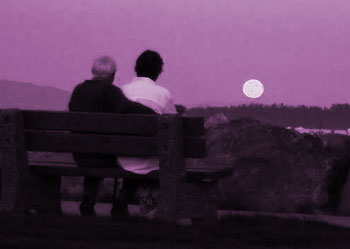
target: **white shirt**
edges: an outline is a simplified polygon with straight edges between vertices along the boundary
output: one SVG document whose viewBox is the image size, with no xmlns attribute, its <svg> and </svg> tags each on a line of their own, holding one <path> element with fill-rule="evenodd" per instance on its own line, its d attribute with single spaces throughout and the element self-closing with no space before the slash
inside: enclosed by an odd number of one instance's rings
<svg viewBox="0 0 350 249">
<path fill-rule="evenodd" d="M 152 109 L 159 114 L 177 114 L 176 109 L 173 103 L 172 98 L 170 92 L 166 89 L 158 85 L 152 80 L 150 78 L 142 77 L 135 77 L 131 82 L 122 86 L 121 88 L 124 94 L 128 99 L 142 104 Z M 159 170 L 159 162 L 158 158 L 140 158 L 120 157 L 119 160 L 120 165 L 126 170 L 139 174 L 146 174 L 154 170 Z"/>
<path fill-rule="evenodd" d="M 146 77 L 135 77 L 131 82 L 122 86 L 121 88 L 125 96 L 129 99 L 136 102 L 143 104 L 148 107 L 152 109 L 159 114 L 165 114 L 163 113 L 171 114 L 175 114 L 177 113 L 171 97 L 170 92 L 166 89 L 158 85 L 152 80 Z"/>
</svg>

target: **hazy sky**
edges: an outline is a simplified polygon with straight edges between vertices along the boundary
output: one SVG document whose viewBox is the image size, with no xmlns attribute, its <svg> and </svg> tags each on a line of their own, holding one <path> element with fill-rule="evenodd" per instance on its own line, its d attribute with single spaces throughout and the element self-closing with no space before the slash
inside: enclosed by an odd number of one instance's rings
<svg viewBox="0 0 350 249">
<path fill-rule="evenodd" d="M 334 103 L 350 103 L 350 0 L 344 0 L 0 0 L 0 79 L 16 80 L 57 87 L 71 91 L 76 84 L 91 77 L 90 68 L 94 57 L 108 53 L 116 58 L 119 72 L 115 84 L 121 85 L 131 80 L 134 75 L 133 68 L 136 57 L 145 49 L 153 49 L 159 51 L 165 62 L 164 72 L 158 83 L 170 90 L 176 102 L 191 106 L 201 104 L 224 104 L 249 103 L 249 99 L 243 96 L 241 88 L 244 82 L 252 78 L 259 79 L 265 86 L 265 94 L 256 102 L 269 103 L 302 104 L 328 106 Z"/>
</svg>

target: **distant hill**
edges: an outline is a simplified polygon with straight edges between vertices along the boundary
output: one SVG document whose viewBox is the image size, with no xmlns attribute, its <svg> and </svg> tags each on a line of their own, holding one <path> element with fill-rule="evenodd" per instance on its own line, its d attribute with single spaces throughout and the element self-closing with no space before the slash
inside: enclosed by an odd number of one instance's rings
<svg viewBox="0 0 350 249">
<path fill-rule="evenodd" d="M 49 110 L 67 110 L 67 107 L 71 93 L 67 91 L 60 89 L 52 87 L 43 86 L 39 86 L 31 83 L 27 83 L 4 80 L 0 80 L 0 108 L 15 108 L 26 109 Z"/>
</svg>

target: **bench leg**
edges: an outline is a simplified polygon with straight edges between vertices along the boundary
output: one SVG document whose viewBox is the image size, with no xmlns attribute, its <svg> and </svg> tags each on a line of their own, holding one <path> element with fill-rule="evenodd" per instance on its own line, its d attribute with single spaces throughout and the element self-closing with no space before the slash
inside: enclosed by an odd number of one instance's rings
<svg viewBox="0 0 350 249">
<path fill-rule="evenodd" d="M 129 196 L 124 185 L 125 183 L 125 179 L 123 179 L 122 184 L 120 184 L 118 182 L 116 177 L 114 183 L 113 197 L 111 215 L 114 217 L 124 218 L 128 218 L 129 217 L 128 208 L 128 204 Z"/>
<path fill-rule="evenodd" d="M 184 156 L 185 152 L 182 123 L 181 117 L 174 115 L 160 115 L 158 122 L 158 138 L 159 160 L 159 175 L 160 189 L 158 201 L 158 207 L 154 218 L 169 222 L 175 222 L 180 219 L 204 218 L 216 218 L 217 190 L 217 182 L 205 183 L 193 182 L 188 182 L 186 178 L 186 164 Z"/>
<path fill-rule="evenodd" d="M 30 204 L 30 208 L 37 210 L 39 214 L 42 213 L 51 213 L 60 214 L 62 213 L 61 206 L 60 194 L 61 180 L 61 176 L 30 176 L 30 185 L 27 185 L 30 187 L 29 194 L 30 192 L 29 200 Z"/>
<path fill-rule="evenodd" d="M 168 222 L 176 222 L 177 220 L 185 218 L 195 220 L 213 221 L 217 219 L 217 195 L 218 197 L 217 188 L 217 182 L 211 183 L 184 183 L 180 186 L 175 186 L 174 189 L 160 189 L 160 193 L 158 205 L 155 217 L 157 219 Z"/>
<path fill-rule="evenodd" d="M 5 213 L 21 211 L 27 209 L 26 193 L 27 189 L 26 181 L 29 175 L 29 169 L 27 166 L 27 158 L 24 137 L 23 117 L 21 111 L 13 109 L 12 110 L 7 109 L 3 110 L 0 110 L 0 152 L 1 188 L 0 211 Z"/>
<path fill-rule="evenodd" d="M 183 207 L 182 208 L 183 212 L 180 212 L 182 217 L 187 217 L 193 219 L 200 219 L 204 221 L 216 221 L 217 217 L 218 192 L 217 187 L 217 182 L 213 183 L 186 183 L 185 185 L 184 198 L 182 202 Z"/>
</svg>

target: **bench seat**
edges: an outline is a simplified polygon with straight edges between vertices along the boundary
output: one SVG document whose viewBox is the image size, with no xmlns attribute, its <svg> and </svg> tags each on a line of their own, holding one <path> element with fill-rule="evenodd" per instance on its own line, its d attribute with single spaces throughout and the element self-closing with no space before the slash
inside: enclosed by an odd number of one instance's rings
<svg viewBox="0 0 350 249">
<path fill-rule="evenodd" d="M 108 178 L 125 178 L 148 179 L 159 179 L 159 171 L 152 171 L 149 173 L 144 175 L 132 173 L 132 172 L 121 169 L 99 168 L 85 168 L 77 167 L 77 165 L 67 164 L 56 164 L 40 162 L 35 164 L 31 163 L 29 165 L 31 174 L 43 176 L 45 175 L 50 176 L 94 176 Z M 210 182 L 217 181 L 224 177 L 232 175 L 232 168 L 217 169 L 197 168 L 191 168 L 186 170 L 186 178 L 188 181 L 201 182 Z"/>
</svg>

